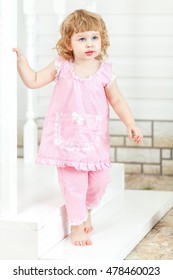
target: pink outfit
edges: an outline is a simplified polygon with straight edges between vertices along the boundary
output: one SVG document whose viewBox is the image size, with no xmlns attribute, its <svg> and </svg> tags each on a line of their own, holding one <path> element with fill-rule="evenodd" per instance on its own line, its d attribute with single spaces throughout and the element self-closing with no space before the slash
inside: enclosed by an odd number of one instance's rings
<svg viewBox="0 0 173 280">
<path fill-rule="evenodd" d="M 69 221 L 71 225 L 79 225 L 83 223 L 83 222 L 87 220 L 87 210 L 97 206 L 101 198 L 105 191 L 106 186 L 110 179 L 109 174 L 109 169 L 106 169 L 98 171 L 78 171 L 72 167 L 67 167 L 65 168 L 58 168 L 58 176 L 61 189 L 64 196 Z"/>
<path fill-rule="evenodd" d="M 53 165 L 57 166 L 60 184 L 65 200 L 68 216 L 71 224 L 80 224 L 87 219 L 87 208 L 97 205 L 100 200 L 108 181 L 109 176 L 108 173 L 110 165 L 108 123 L 109 119 L 109 107 L 104 88 L 112 81 L 112 68 L 110 63 L 103 61 L 95 74 L 88 78 L 84 79 L 75 76 L 73 69 L 73 62 L 60 58 L 56 60 L 57 76 L 57 80 L 50 103 L 44 124 L 41 143 L 38 156 L 36 162 L 40 164 Z"/>
<path fill-rule="evenodd" d="M 44 124 L 41 143 L 38 156 L 36 162 L 40 164 L 53 165 L 60 167 L 72 166 L 78 170 L 91 171 L 101 170 L 110 167 L 109 140 L 108 131 L 109 107 L 104 88 L 111 81 L 112 75 L 112 68 L 110 63 L 103 61 L 95 74 L 89 78 L 83 79 L 76 77 L 73 71 L 73 63 L 67 60 L 59 59 L 56 63 L 58 72 L 57 75 L 57 80 L 50 103 Z"/>
</svg>

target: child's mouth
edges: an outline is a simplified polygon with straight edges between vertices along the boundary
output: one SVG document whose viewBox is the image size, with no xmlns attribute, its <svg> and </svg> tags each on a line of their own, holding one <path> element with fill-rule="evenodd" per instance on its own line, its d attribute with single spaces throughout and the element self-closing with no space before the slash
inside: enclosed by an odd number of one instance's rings
<svg viewBox="0 0 173 280">
<path fill-rule="evenodd" d="M 88 51 L 84 53 L 88 56 L 92 56 L 94 52 L 95 51 Z"/>
</svg>

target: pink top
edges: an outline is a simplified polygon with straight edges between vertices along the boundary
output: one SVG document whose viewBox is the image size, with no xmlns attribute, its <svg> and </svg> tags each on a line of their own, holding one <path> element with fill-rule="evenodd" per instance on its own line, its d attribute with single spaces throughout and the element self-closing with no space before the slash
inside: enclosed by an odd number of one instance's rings
<svg viewBox="0 0 173 280">
<path fill-rule="evenodd" d="M 39 153 L 36 162 L 40 164 L 53 165 L 60 167 L 72 166 L 78 170 L 90 171 L 101 170 L 110 167 L 109 136 L 108 130 L 109 118 L 109 107 L 104 87 L 109 84 L 112 78 L 112 65 L 104 60 L 95 74 L 85 79 L 77 77 L 73 71 L 73 62 L 60 58 L 55 61 L 57 70 L 57 80 L 45 119 Z"/>
</svg>

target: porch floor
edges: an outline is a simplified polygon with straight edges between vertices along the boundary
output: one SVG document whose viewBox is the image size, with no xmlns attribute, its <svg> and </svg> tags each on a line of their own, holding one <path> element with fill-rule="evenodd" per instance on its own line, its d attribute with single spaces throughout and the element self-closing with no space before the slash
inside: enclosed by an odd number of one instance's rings
<svg viewBox="0 0 173 280">
<path fill-rule="evenodd" d="M 173 236 L 173 207 L 165 215 L 151 230 L 139 243 L 130 253 L 126 258 L 128 260 L 173 260 L 173 242 L 172 244 Z M 173 176 L 145 175 L 138 174 L 132 175 L 129 174 L 125 176 L 125 188 L 133 190 L 143 190 L 147 189 L 159 191 L 168 191 L 173 193 Z"/>
</svg>

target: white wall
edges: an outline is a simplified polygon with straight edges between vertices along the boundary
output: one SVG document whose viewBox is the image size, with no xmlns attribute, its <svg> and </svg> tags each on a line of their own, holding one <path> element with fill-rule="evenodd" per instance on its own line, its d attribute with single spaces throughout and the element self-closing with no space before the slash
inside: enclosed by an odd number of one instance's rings
<svg viewBox="0 0 173 280">
<path fill-rule="evenodd" d="M 94 1 L 90 0 L 67 0 L 66 12 L 67 14 L 75 9 L 90 7 L 96 2 L 97 6 L 97 12 L 103 16 L 108 28 L 111 42 L 111 46 L 109 50 L 109 58 L 113 63 L 119 86 L 124 95 L 127 99 L 132 109 L 135 118 L 145 120 L 145 119 L 162 120 L 173 120 L 173 27 L 173 0 L 98 0 Z M 53 0 L 35 0 L 37 3 L 37 23 L 36 30 L 37 34 L 36 51 L 36 59 L 37 69 L 46 65 L 55 57 L 56 53 L 52 49 L 55 45 L 58 38 L 58 18 L 53 12 Z M 43 117 L 47 108 L 53 85 L 37 90 L 36 91 L 38 103 L 37 117 Z M 23 0 L 19 0 L 19 16 L 21 24 L 18 26 L 19 34 L 19 45 L 25 47 L 24 40 L 25 35 L 24 28 L 24 18 L 21 7 Z M 25 103 L 24 88 L 20 81 L 19 86 L 19 94 L 18 119 L 24 119 Z M 112 114 L 111 117 L 116 117 Z"/>
</svg>

